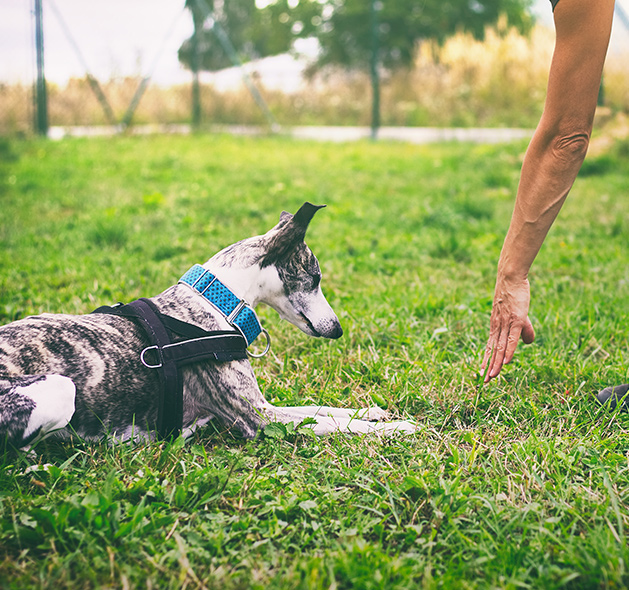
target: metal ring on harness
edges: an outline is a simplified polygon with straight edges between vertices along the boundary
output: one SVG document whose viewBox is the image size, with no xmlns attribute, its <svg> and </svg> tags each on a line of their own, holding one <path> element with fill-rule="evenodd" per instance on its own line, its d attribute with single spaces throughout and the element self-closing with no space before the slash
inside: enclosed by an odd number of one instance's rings
<svg viewBox="0 0 629 590">
<path fill-rule="evenodd" d="M 156 345 L 150 346 L 143 349 L 140 355 L 140 359 L 144 366 L 150 369 L 157 369 L 163 367 L 163 361 L 156 365 L 149 364 L 145 359 L 145 354 L 150 350 L 155 350 L 159 352 L 159 347 Z"/>
<path fill-rule="evenodd" d="M 266 346 L 264 350 L 261 354 L 257 354 L 251 353 L 247 348 L 247 355 L 252 358 L 261 358 L 265 356 L 269 351 L 271 346 L 271 341 L 270 336 L 266 329 L 262 328 L 261 331 L 265 336 L 266 338 Z"/>
</svg>

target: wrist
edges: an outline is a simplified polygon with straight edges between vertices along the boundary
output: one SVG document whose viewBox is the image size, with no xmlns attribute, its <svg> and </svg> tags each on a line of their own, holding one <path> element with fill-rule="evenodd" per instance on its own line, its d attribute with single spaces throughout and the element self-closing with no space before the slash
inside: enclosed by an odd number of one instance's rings
<svg viewBox="0 0 629 590">
<path fill-rule="evenodd" d="M 528 269 L 508 267 L 503 267 L 499 266 L 497 273 L 497 282 L 500 282 L 510 284 L 519 284 L 528 281 Z"/>
<path fill-rule="evenodd" d="M 530 268 L 528 265 L 514 264 L 504 260 L 501 258 L 498 264 L 497 275 L 498 280 L 510 283 L 520 283 L 528 280 L 528 277 Z"/>
</svg>

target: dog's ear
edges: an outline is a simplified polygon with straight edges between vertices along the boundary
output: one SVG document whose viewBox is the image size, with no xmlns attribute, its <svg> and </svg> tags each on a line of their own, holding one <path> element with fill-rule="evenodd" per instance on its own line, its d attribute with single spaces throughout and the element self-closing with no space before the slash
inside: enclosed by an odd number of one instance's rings
<svg viewBox="0 0 629 590">
<path fill-rule="evenodd" d="M 282 259 L 286 258 L 289 254 L 296 246 L 304 241 L 308 226 L 315 213 L 326 205 L 318 206 L 305 202 L 294 215 L 283 211 L 280 217 L 280 224 L 276 226 L 277 232 L 272 238 L 267 251 L 260 262 L 262 267 L 271 265 Z"/>
<path fill-rule="evenodd" d="M 280 223 L 283 223 L 293 219 L 297 225 L 307 228 L 315 213 L 320 209 L 326 207 L 326 205 L 316 206 L 306 201 L 300 208 L 295 215 L 294 215 L 284 210 L 280 215 Z"/>
<path fill-rule="evenodd" d="M 303 227 L 304 231 L 304 237 L 308 226 L 314 215 L 318 210 L 325 207 L 325 205 L 317 206 L 312 204 L 308 202 L 305 202 L 293 217 L 293 223 L 300 227 Z"/>
<path fill-rule="evenodd" d="M 290 217 L 290 214 L 282 215 L 280 219 L 284 218 L 284 223 L 280 229 L 280 234 L 285 234 L 282 238 L 283 241 L 289 236 L 289 241 L 294 244 L 304 240 L 310 222 L 317 211 L 326 205 L 319 206 L 313 205 L 306 201 L 295 214 Z"/>
</svg>

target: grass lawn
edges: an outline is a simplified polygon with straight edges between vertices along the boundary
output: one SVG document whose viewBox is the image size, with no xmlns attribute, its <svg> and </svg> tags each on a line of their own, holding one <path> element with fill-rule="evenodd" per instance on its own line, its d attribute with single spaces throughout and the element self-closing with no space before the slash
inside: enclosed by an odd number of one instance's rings
<svg viewBox="0 0 629 590">
<path fill-rule="evenodd" d="M 324 291 L 338 314 L 346 334 L 337 342 L 310 339 L 265 307 L 258 314 L 274 340 L 271 354 L 253 363 L 266 398 L 281 404 L 382 405 L 396 417 L 413 417 L 420 425 L 416 436 L 391 438 L 334 436 L 320 440 L 289 432 L 246 443 L 209 426 L 190 441 L 135 446 L 45 441 L 30 455 L 7 450 L 0 454 L 0 588 L 214 588 L 218 589 L 471 588 L 617 588 L 629 585 L 629 416 L 599 410 L 591 397 L 599 388 L 629 380 L 629 265 L 627 248 L 629 159 L 620 149 L 588 162 L 533 269 L 531 316 L 537 332 L 536 343 L 521 347 L 501 378 L 481 388 L 476 377 L 488 329 L 495 266 L 510 215 L 524 144 L 492 146 L 444 145 L 421 147 L 394 143 L 331 145 L 267 138 L 153 137 L 0 143 L 0 323 L 43 311 L 86 313 L 100 305 L 156 294 L 174 283 L 194 262 L 203 262 L 223 246 L 270 229 L 283 209 L 293 212 L 305 201 L 329 205 L 314 218 L 307 240 L 322 265 Z"/>
</svg>

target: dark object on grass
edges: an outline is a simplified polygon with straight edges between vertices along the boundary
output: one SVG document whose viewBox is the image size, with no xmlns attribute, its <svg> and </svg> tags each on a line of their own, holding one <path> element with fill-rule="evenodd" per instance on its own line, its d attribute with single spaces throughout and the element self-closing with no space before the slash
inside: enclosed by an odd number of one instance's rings
<svg viewBox="0 0 629 590">
<path fill-rule="evenodd" d="M 629 411 L 629 384 L 620 385 L 612 387 L 608 387 L 601 390 L 596 397 L 597 401 L 602 405 L 606 405 L 611 410 L 615 410 L 618 405 L 621 405 L 620 411 L 626 412 Z"/>
</svg>

